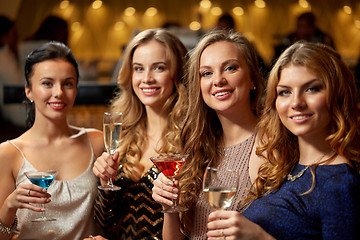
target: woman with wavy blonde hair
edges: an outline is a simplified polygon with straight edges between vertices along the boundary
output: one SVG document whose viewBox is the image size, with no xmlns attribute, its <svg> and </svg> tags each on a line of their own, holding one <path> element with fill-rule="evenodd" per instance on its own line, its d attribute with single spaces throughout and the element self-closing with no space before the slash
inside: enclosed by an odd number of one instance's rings
<svg viewBox="0 0 360 240">
<path fill-rule="evenodd" d="M 202 179 L 207 166 L 216 167 L 222 171 L 228 168 L 239 170 L 242 182 L 235 197 L 235 202 L 248 194 L 246 189 L 251 187 L 251 177 L 256 178 L 257 168 L 255 163 L 258 159 L 253 150 L 255 145 L 257 117 L 263 85 L 263 81 L 257 61 L 257 57 L 253 46 L 246 38 L 238 33 L 218 30 L 206 34 L 195 48 L 191 51 L 187 68 L 187 83 L 189 94 L 189 104 L 181 137 L 182 149 L 184 153 L 189 154 L 188 159 L 179 175 L 179 203 L 190 210 L 180 214 L 165 214 L 164 231 L 163 235 L 164 239 L 182 239 L 186 234 L 192 239 L 206 239 L 207 219 L 211 211 L 202 192 Z M 172 204 L 171 199 L 177 198 L 177 187 L 171 185 L 161 174 L 154 183 L 153 198 L 166 208 Z M 237 211 L 237 205 L 235 204 L 229 209 Z M 224 181 L 228 181 L 223 173 Z"/>
<path fill-rule="evenodd" d="M 119 146 L 112 159 L 106 152 L 96 160 L 93 171 L 100 178 L 102 182 L 106 182 L 108 178 L 115 177 L 115 184 L 121 187 L 121 191 L 115 192 L 99 191 L 95 209 L 97 220 L 102 227 L 108 230 L 112 228 L 113 232 L 107 231 L 111 239 L 120 239 L 161 238 L 163 218 L 160 205 L 153 201 L 151 194 L 152 182 L 158 176 L 158 171 L 153 165 L 149 158 L 160 153 L 176 153 L 180 135 L 181 123 L 184 113 L 171 110 L 178 104 L 185 105 L 187 100 L 185 87 L 183 83 L 183 69 L 186 59 L 186 49 L 179 39 L 168 31 L 161 29 L 150 29 L 142 32 L 135 36 L 129 43 L 124 53 L 123 62 L 118 79 L 120 92 L 112 102 L 111 111 L 116 112 L 122 112 L 123 116 L 122 132 Z M 119 168 L 118 162 L 122 162 Z"/>
<path fill-rule="evenodd" d="M 262 145 L 257 149 L 257 153 L 265 157 L 267 161 L 259 168 L 259 175 L 255 183 L 254 190 L 248 199 L 248 208 L 241 214 L 234 214 L 232 221 L 235 222 L 233 229 L 239 239 L 299 239 L 360 239 L 360 233 L 360 163 L 360 114 L 356 86 L 352 74 L 335 51 L 325 45 L 306 42 L 298 42 L 291 46 L 280 56 L 271 72 L 268 80 L 266 101 L 263 115 L 259 123 L 259 129 Z M 209 228 L 209 235 L 216 236 L 215 224 L 219 224 L 215 214 L 209 217 L 213 220 Z"/>
</svg>

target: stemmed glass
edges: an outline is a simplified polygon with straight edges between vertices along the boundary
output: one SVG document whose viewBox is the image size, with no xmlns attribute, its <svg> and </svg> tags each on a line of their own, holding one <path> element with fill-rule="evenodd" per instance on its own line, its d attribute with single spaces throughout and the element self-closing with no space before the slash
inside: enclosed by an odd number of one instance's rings
<svg viewBox="0 0 360 240">
<path fill-rule="evenodd" d="M 25 176 L 30 180 L 32 184 L 39 186 L 46 189 L 51 185 L 57 174 L 57 170 L 46 170 L 44 171 L 30 171 L 24 172 Z M 42 213 L 41 211 L 41 217 L 36 219 L 32 220 L 32 222 L 54 221 L 57 219 L 51 218 L 47 218 L 44 210 Z M 42 206 L 45 210 L 45 206 L 43 203 Z"/>
<path fill-rule="evenodd" d="M 175 154 L 173 155 L 161 155 L 156 157 L 152 157 L 150 158 L 151 160 L 162 173 L 168 178 L 174 182 L 177 175 L 180 171 L 185 162 L 188 155 Z M 187 208 L 180 206 L 177 205 L 177 200 L 173 200 L 173 206 L 166 210 L 161 211 L 164 213 L 168 213 L 183 212 L 188 210 Z"/>
<path fill-rule="evenodd" d="M 230 169 L 223 170 L 220 176 L 220 170 L 216 168 L 207 167 L 204 175 L 203 182 L 203 191 L 205 198 L 212 210 L 225 210 L 230 207 L 233 201 L 236 191 L 237 193 L 239 182 L 239 175 L 237 171 Z M 224 176 L 224 180 L 220 178 L 221 175 Z"/>
<path fill-rule="evenodd" d="M 120 140 L 121 135 L 122 117 L 122 113 L 118 112 L 105 112 L 103 118 L 103 130 L 105 147 L 106 147 L 108 153 L 112 156 L 117 148 Z M 105 185 L 98 186 L 99 189 L 106 190 L 116 191 L 122 189 L 118 186 L 114 186 L 112 178 L 109 178 L 107 184 Z"/>
</svg>

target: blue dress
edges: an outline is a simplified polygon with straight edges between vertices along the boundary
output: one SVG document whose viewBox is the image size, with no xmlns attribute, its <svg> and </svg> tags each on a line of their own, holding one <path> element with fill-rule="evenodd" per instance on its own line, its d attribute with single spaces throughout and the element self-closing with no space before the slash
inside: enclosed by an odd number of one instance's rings
<svg viewBox="0 0 360 240">
<path fill-rule="evenodd" d="M 312 184 L 312 176 L 309 168 L 307 169 L 302 176 L 293 182 L 285 180 L 280 189 L 272 192 L 261 198 L 255 200 L 243 213 L 246 218 L 259 225 L 267 232 L 279 240 L 292 239 L 342 239 L 360 239 L 360 179 L 359 174 L 347 164 L 341 164 L 337 165 L 321 165 L 316 168 L 315 187 L 311 192 L 305 195 L 300 194 L 309 190 Z M 293 176 L 306 167 L 298 164 L 295 167 L 292 173 Z"/>
</svg>

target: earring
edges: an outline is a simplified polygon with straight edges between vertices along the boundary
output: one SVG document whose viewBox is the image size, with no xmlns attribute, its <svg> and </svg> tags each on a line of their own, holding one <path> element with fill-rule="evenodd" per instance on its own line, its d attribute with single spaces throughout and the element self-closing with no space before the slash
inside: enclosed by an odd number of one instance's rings
<svg viewBox="0 0 360 240">
<path fill-rule="evenodd" d="M 29 101 L 32 103 L 35 101 L 31 100 Z"/>
<path fill-rule="evenodd" d="M 256 90 L 256 86 L 254 86 L 253 90 Z"/>
</svg>

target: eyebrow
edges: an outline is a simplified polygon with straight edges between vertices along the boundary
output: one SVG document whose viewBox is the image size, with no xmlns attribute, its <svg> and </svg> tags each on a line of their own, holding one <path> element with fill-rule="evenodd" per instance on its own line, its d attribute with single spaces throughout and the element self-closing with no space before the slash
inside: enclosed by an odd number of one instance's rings
<svg viewBox="0 0 360 240">
<path fill-rule="evenodd" d="M 155 62 L 150 65 L 156 65 L 163 64 L 167 65 L 167 63 L 165 62 L 159 61 L 161 62 Z M 143 64 L 135 62 L 131 65 L 143 65 Z"/>
<path fill-rule="evenodd" d="M 229 59 L 227 60 L 226 60 L 222 63 L 221 64 L 222 67 L 228 64 L 235 62 L 239 64 L 240 64 L 240 61 L 237 59 Z M 204 68 L 211 68 L 210 66 L 204 65 L 199 67 L 201 68 L 199 69 Z"/>
<path fill-rule="evenodd" d="M 321 81 L 319 82 L 323 83 L 320 78 L 316 78 L 314 79 L 313 79 L 303 84 L 302 86 L 307 86 L 312 84 L 317 81 Z M 289 88 L 287 85 L 279 85 L 279 84 L 275 87 Z"/>
</svg>

